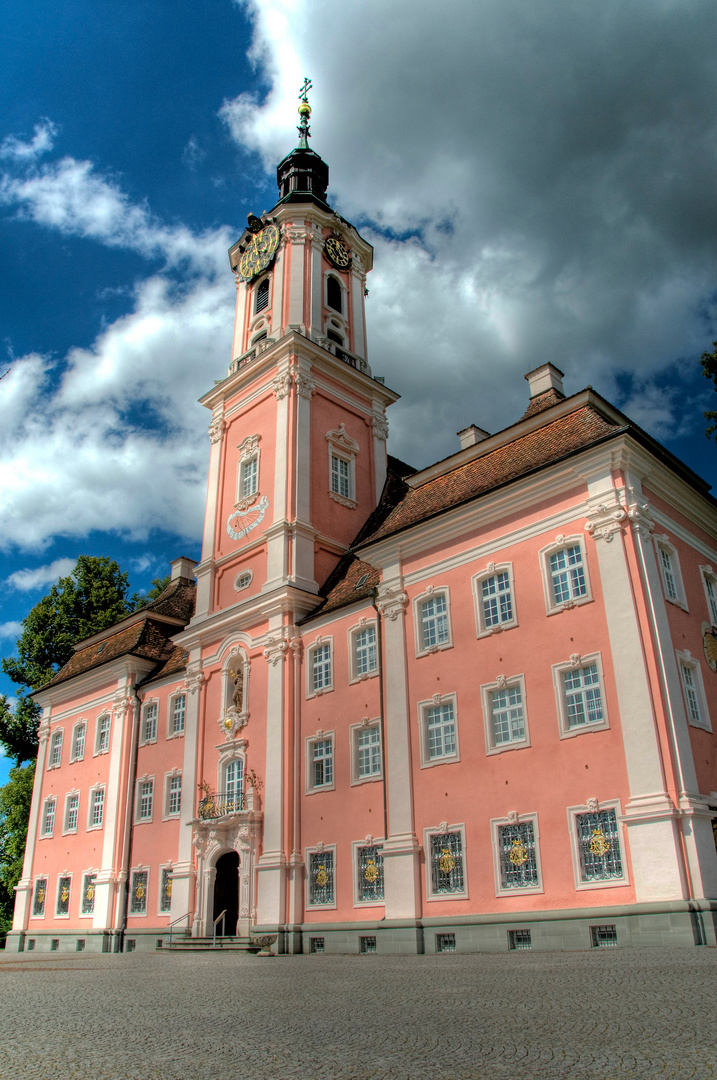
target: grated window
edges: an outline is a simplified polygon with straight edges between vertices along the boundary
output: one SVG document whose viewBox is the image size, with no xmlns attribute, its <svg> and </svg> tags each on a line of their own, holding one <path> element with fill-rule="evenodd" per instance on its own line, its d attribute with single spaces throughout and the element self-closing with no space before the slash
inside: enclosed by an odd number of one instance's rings
<svg viewBox="0 0 717 1080">
<path fill-rule="evenodd" d="M 55 938 L 52 938 L 50 947 L 51 951 L 59 951 L 59 939 Z"/>
<path fill-rule="evenodd" d="M 94 905 L 96 885 L 96 874 L 86 874 L 83 883 L 82 903 L 81 910 L 83 915 L 92 914 L 94 911 Z"/>
<path fill-rule="evenodd" d="M 498 826 L 498 843 L 500 859 L 501 885 L 503 889 L 535 887 L 539 884 L 533 825 L 532 821 Z"/>
<path fill-rule="evenodd" d="M 456 952 L 456 948 L 455 933 L 440 933 L 436 935 L 436 953 Z"/>
<path fill-rule="evenodd" d="M 432 834 L 430 841 L 431 875 L 432 890 L 434 894 L 463 892 L 464 888 L 464 881 L 462 847 L 462 838 L 459 832 Z"/>
<path fill-rule="evenodd" d="M 309 861 L 309 900 L 310 904 L 334 904 L 334 860 L 332 850 L 310 854 Z"/>
<path fill-rule="evenodd" d="M 532 948 L 531 935 L 531 931 L 527 929 L 522 930 L 512 930 L 508 931 L 508 942 L 510 950 L 529 950 Z"/>
<path fill-rule="evenodd" d="M 381 846 L 373 846 L 358 847 L 358 896 L 361 901 L 382 901 L 385 895 L 384 890 L 384 874 L 383 855 Z"/>
<path fill-rule="evenodd" d="M 310 937 L 310 953 L 324 953 L 324 937 Z"/>
<path fill-rule="evenodd" d="M 81 952 L 85 950 L 86 939 L 77 939 L 76 944 L 76 951 Z"/>
<path fill-rule="evenodd" d="M 576 820 L 580 865 L 580 875 L 583 882 L 606 880 L 623 877 L 623 871 L 621 861 L 616 810 L 610 809 L 597 812 L 576 815 Z"/>
<path fill-rule="evenodd" d="M 591 932 L 592 947 L 596 948 L 603 947 L 617 947 L 617 936 L 615 924 L 593 926 L 590 928 Z"/>
<path fill-rule="evenodd" d="M 375 936 L 362 936 L 359 938 L 360 950 L 360 954 L 377 953 L 377 940 Z"/>
</svg>

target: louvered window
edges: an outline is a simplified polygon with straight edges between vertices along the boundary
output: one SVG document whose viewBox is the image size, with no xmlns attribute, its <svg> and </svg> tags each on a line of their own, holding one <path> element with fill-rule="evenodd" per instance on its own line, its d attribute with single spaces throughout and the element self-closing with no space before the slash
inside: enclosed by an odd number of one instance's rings
<svg viewBox="0 0 717 1080">
<path fill-rule="evenodd" d="M 268 276 L 259 284 L 256 293 L 255 313 L 258 313 L 264 310 L 268 307 L 269 299 L 269 288 L 270 284 Z"/>
</svg>

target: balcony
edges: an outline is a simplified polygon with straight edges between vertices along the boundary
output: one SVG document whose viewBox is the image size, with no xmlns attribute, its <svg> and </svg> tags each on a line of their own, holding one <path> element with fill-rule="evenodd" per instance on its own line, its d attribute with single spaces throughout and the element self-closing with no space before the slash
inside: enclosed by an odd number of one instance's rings
<svg viewBox="0 0 717 1080">
<path fill-rule="evenodd" d="M 203 821 L 214 820 L 245 811 L 254 809 L 254 794 L 251 788 L 247 794 L 231 792 L 208 793 L 200 800 L 198 808 L 198 818 Z"/>
</svg>

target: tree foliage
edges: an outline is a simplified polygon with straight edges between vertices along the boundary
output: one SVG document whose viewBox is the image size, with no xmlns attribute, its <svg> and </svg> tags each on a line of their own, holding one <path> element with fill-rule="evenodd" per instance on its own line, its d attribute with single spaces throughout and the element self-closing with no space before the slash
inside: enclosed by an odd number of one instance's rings
<svg viewBox="0 0 717 1080">
<path fill-rule="evenodd" d="M 14 887 L 21 877 L 32 795 L 35 767 L 34 762 L 24 767 L 15 767 L 10 771 L 8 783 L 0 789 L 0 940 L 11 927 L 14 902 Z"/>
<path fill-rule="evenodd" d="M 106 557 L 80 556 L 70 575 L 61 579 L 32 609 L 22 621 L 23 631 L 16 644 L 16 655 L 2 660 L 2 669 L 21 689 L 14 709 L 10 708 L 5 697 L 0 697 L 0 741 L 18 763 L 33 759 L 37 751 L 37 726 L 41 710 L 26 693 L 45 685 L 73 654 L 73 644 L 112 626 L 134 610 L 137 602 L 135 597 L 128 597 L 129 580 L 116 562 Z"/>
<path fill-rule="evenodd" d="M 712 380 L 713 387 L 717 392 L 717 341 L 715 341 L 711 352 L 705 351 L 701 357 L 701 366 L 705 377 Z M 704 417 L 711 422 L 705 432 L 708 438 L 711 438 L 717 430 L 717 411 L 714 410 L 704 411 Z"/>
</svg>

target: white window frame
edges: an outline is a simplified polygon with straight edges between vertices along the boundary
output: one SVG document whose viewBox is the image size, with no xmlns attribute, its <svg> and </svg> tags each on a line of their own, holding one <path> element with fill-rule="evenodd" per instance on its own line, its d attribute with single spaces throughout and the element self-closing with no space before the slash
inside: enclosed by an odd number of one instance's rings
<svg viewBox="0 0 717 1080">
<path fill-rule="evenodd" d="M 359 443 L 346 433 L 344 421 L 336 428 L 325 433 L 328 446 L 328 491 L 329 497 L 343 506 L 354 509 L 357 505 L 356 484 L 356 456 L 360 449 Z M 340 491 L 334 490 L 333 481 L 333 460 L 334 456 L 348 465 L 348 495 L 344 495 Z"/>
<path fill-rule="evenodd" d="M 416 657 L 421 657 L 453 647 L 450 590 L 448 586 L 436 586 L 430 585 L 422 593 L 415 597 L 412 604 L 414 621 L 415 645 Z M 427 645 L 424 636 L 424 626 L 423 609 L 430 601 L 439 598 L 444 598 L 446 609 L 445 613 L 447 633 L 446 641 Z M 431 617 L 437 620 L 442 613 Z"/>
<path fill-rule="evenodd" d="M 538 814 L 536 812 L 525 814 L 511 813 L 502 818 L 496 818 L 490 820 L 493 854 L 494 874 L 496 897 L 506 897 L 520 895 L 540 894 L 544 893 L 540 849 L 540 834 L 538 824 Z M 538 884 L 528 886 L 511 888 L 503 886 L 500 853 L 500 829 L 505 826 L 526 824 L 532 822 L 533 830 L 533 836 Z"/>
<path fill-rule="evenodd" d="M 252 317 L 253 319 L 260 315 L 266 317 L 266 313 L 271 310 L 272 306 L 273 292 L 273 273 L 268 273 L 260 277 L 253 287 L 251 307 L 252 307 Z M 257 306 L 259 290 L 264 282 L 268 282 L 267 297 L 267 304 L 259 311 L 257 311 Z"/>
<path fill-rule="evenodd" d="M 348 328 L 349 296 L 347 287 L 340 272 L 334 268 L 328 268 L 324 271 L 323 280 L 323 296 L 325 313 L 323 330 L 326 337 L 328 329 L 334 329 L 342 334 L 347 344 L 349 339 Z M 342 312 L 328 305 L 328 279 L 331 275 L 336 278 L 341 288 L 342 300 Z"/>
<path fill-rule="evenodd" d="M 454 900 L 465 900 L 469 898 L 467 871 L 466 832 L 464 822 L 453 824 L 443 822 L 437 826 L 424 828 L 423 832 L 426 898 L 428 902 L 450 902 Z M 461 842 L 463 887 L 460 891 L 442 892 L 434 891 L 432 868 L 432 838 L 449 835 L 447 834 L 460 834 Z"/>
<path fill-rule="evenodd" d="M 619 799 L 611 800 L 602 800 L 590 799 L 584 805 L 568 807 L 567 812 L 575 886 L 576 891 L 593 891 L 597 889 L 620 887 L 630 884 L 628 873 L 622 824 L 621 819 L 621 805 Z M 582 879 L 577 820 L 579 816 L 606 811 L 615 810 L 617 822 L 617 835 L 622 873 L 620 877 L 616 877 L 603 880 L 586 881 Z"/>
<path fill-rule="evenodd" d="M 319 636 L 306 647 L 306 695 L 307 699 L 322 695 L 334 690 L 334 650 L 333 637 Z M 329 651 L 328 663 L 329 667 L 329 680 L 325 685 L 316 686 L 314 680 L 315 671 L 314 666 L 315 653 L 319 650 L 327 647 Z M 325 659 L 322 664 L 326 663 Z"/>
<path fill-rule="evenodd" d="M 70 909 L 70 905 L 72 897 L 72 892 L 73 876 L 72 872 L 64 871 L 58 874 L 56 891 L 55 896 L 55 903 L 54 918 L 61 920 L 69 919 L 71 914 Z M 60 885 L 62 879 L 70 879 L 68 902 L 68 909 L 66 913 L 60 913 L 58 910 L 60 898 Z"/>
<path fill-rule="evenodd" d="M 130 873 L 130 889 L 128 898 L 127 913 L 127 918 L 147 918 L 149 906 L 150 866 L 139 865 L 131 868 Z M 144 898 L 145 902 L 144 911 L 138 912 L 131 910 L 132 906 L 132 899 L 135 888 L 135 874 L 146 874 L 145 885 L 146 892 Z"/>
<path fill-rule="evenodd" d="M 142 703 L 140 721 L 140 734 L 139 745 L 142 746 L 153 744 L 157 742 L 159 725 L 159 698 L 147 698 Z M 154 708 L 153 733 L 147 738 L 147 721 L 148 713 Z"/>
<path fill-rule="evenodd" d="M 378 645 L 378 629 L 376 621 L 362 618 L 357 625 L 350 627 L 348 631 L 348 640 L 350 675 L 349 681 L 351 684 L 377 677 L 379 668 Z M 373 667 L 365 673 L 359 673 L 357 669 L 358 656 L 357 651 L 357 638 L 361 634 L 372 629 L 374 633 L 374 644 L 375 662 Z"/>
<path fill-rule="evenodd" d="M 676 651 L 681 687 L 688 725 L 709 732 L 713 732 L 699 660 L 691 654 L 689 650 Z M 697 708 L 701 719 L 697 722 L 691 715 L 684 668 L 691 672 L 694 685 L 690 688 L 695 692 Z"/>
<path fill-rule="evenodd" d="M 255 501 L 260 489 L 260 457 L 261 453 L 259 445 L 261 436 L 256 434 L 244 438 L 237 448 L 239 452 L 236 477 L 236 509 L 245 509 Z M 248 467 L 252 467 L 252 481 L 246 494 L 243 489 Z"/>
<path fill-rule="evenodd" d="M 531 746 L 528 720 L 525 678 L 523 674 L 508 676 L 499 676 L 494 682 L 480 685 L 485 735 L 486 754 L 491 755 L 525 748 Z M 522 738 L 511 739 L 506 742 L 496 742 L 493 721 L 493 694 L 509 689 L 519 687 L 521 698 L 524 733 Z"/>
<path fill-rule="evenodd" d="M 305 791 L 306 795 L 327 791 L 334 790 L 336 785 L 336 746 L 335 731 L 328 731 L 319 730 L 314 734 L 305 739 Z M 314 781 L 314 746 L 325 741 L 331 742 L 331 781 L 316 785 Z"/>
<path fill-rule="evenodd" d="M 94 915 L 94 904 L 96 899 L 97 887 L 97 879 L 99 872 L 97 869 L 91 868 L 83 871 L 81 877 L 81 891 L 79 901 L 79 918 L 93 919 Z M 93 910 L 89 912 L 83 912 L 83 902 L 86 890 L 85 887 L 86 880 L 91 877 L 94 878 Z"/>
<path fill-rule="evenodd" d="M 487 637 L 518 625 L 513 567 L 513 563 L 496 563 L 490 562 L 485 568 L 472 577 L 472 583 L 477 631 L 477 638 Z M 483 583 L 502 574 L 507 575 L 508 579 L 510 601 L 512 613 L 510 619 L 502 619 L 499 614 L 499 622 L 495 625 L 488 625 L 486 621 L 482 592 Z"/>
<path fill-rule="evenodd" d="M 609 729 L 610 725 L 606 699 L 605 686 L 601 655 L 598 651 L 597 653 L 583 655 L 573 654 L 569 660 L 552 666 L 553 680 L 556 699 L 560 738 L 564 739 L 590 733 Z M 564 673 L 585 668 L 591 665 L 595 665 L 597 670 L 603 716 L 601 721 L 593 723 L 587 723 L 570 727 L 563 678 Z"/>
<path fill-rule="evenodd" d="M 655 552 L 665 600 L 687 611 L 688 610 L 678 551 L 667 535 L 654 535 Z M 664 565 L 663 556 L 667 557 L 670 563 L 669 569 Z"/>
<path fill-rule="evenodd" d="M 31 899 L 30 912 L 30 918 L 37 919 L 44 919 L 47 913 L 48 904 L 49 875 L 40 875 L 34 879 Z M 44 881 L 44 894 L 43 909 L 41 914 L 35 914 L 35 901 L 39 883 Z"/>
<path fill-rule="evenodd" d="M 446 694 L 435 694 L 432 699 L 418 703 L 419 740 L 421 755 L 421 768 L 428 768 L 460 761 L 460 752 L 457 707 L 457 696 L 455 692 Z M 452 753 L 431 757 L 429 751 L 429 739 L 428 728 L 431 710 L 448 705 L 452 706 L 455 748 Z"/>
<path fill-rule="evenodd" d="M 64 729 L 58 728 L 51 734 L 48 756 L 48 760 L 47 771 L 60 768 L 62 763 L 62 753 L 64 737 Z M 57 755 L 57 761 L 54 760 Z"/>
<path fill-rule="evenodd" d="M 359 724 L 350 725 L 349 729 L 351 753 L 351 787 L 383 779 L 383 750 L 381 742 L 381 732 L 379 719 L 373 719 L 363 718 Z M 378 770 L 364 776 L 359 776 L 359 766 L 360 756 L 359 741 L 363 732 L 378 733 L 378 758 L 379 766 Z"/>
<path fill-rule="evenodd" d="M 227 772 L 230 766 L 235 763 L 241 763 L 241 775 L 240 794 L 243 799 L 246 795 L 247 785 L 246 756 L 243 748 L 246 744 L 243 739 L 240 746 L 230 746 L 223 749 L 220 755 L 217 766 L 217 792 L 224 795 L 228 794 L 227 781 Z M 232 793 L 236 798 L 236 792 Z"/>
<path fill-rule="evenodd" d="M 103 829 L 104 821 L 105 799 L 106 792 L 104 784 L 97 784 L 90 788 L 88 806 L 87 831 L 98 831 Z M 102 807 L 101 821 L 97 824 L 93 824 L 93 819 L 97 794 L 102 792 L 102 799 L 101 803 Z"/>
<path fill-rule="evenodd" d="M 112 714 L 108 711 L 104 711 L 98 716 L 96 721 L 95 744 L 93 756 L 109 753 L 111 744 L 112 722 Z M 106 746 L 102 746 L 103 726 L 103 721 L 107 720 L 106 737 Z"/>
<path fill-rule="evenodd" d="M 187 707 L 189 698 L 187 691 L 183 689 L 179 689 L 169 696 L 168 700 L 167 717 L 167 732 L 166 736 L 167 740 L 184 737 L 186 728 L 186 723 Z M 174 731 L 175 710 L 175 706 L 180 698 L 184 698 L 184 709 L 183 726 L 181 731 Z"/>
<path fill-rule="evenodd" d="M 312 910 L 331 910 L 337 908 L 337 897 L 338 893 L 337 882 L 337 850 L 335 844 L 319 844 L 305 849 L 305 896 L 306 908 Z M 311 855 L 321 856 L 326 854 L 332 854 L 333 893 L 333 901 L 327 902 L 314 902 L 311 898 Z"/>
<path fill-rule="evenodd" d="M 540 566 L 546 605 L 546 615 L 552 615 L 593 601 L 587 559 L 587 553 L 584 537 L 580 535 L 566 536 L 558 535 L 554 541 L 541 549 L 539 553 Z M 567 601 L 558 602 L 555 597 L 553 582 L 553 573 L 550 566 L 550 557 L 565 549 L 579 547 L 581 554 L 581 560 L 585 589 L 585 595 L 574 596 L 572 586 L 570 590 L 570 597 Z"/>
<path fill-rule="evenodd" d="M 245 590 L 251 585 L 253 578 L 253 570 L 250 568 L 246 568 L 237 574 L 234 581 L 234 587 L 235 591 L 240 592 Z"/>
<path fill-rule="evenodd" d="M 79 822 L 79 814 L 81 799 L 81 792 L 77 789 L 66 793 L 65 798 L 65 802 L 63 818 L 63 824 L 62 835 L 72 835 L 77 833 Z M 74 829 L 69 827 L 70 800 L 77 797 L 77 812 Z"/>
<path fill-rule="evenodd" d="M 384 874 L 384 898 L 372 899 L 360 899 L 360 885 L 359 854 L 361 849 L 369 847 L 380 848 L 383 860 L 383 849 L 385 842 L 385 837 L 377 838 L 370 835 L 361 840 L 352 842 L 353 891 L 353 906 L 361 908 L 370 907 L 385 907 L 385 864 L 383 864 Z"/>
<path fill-rule="evenodd" d="M 57 802 L 57 798 L 54 794 L 45 797 L 42 804 L 41 825 L 39 839 L 48 839 L 53 837 L 56 820 Z"/>
<path fill-rule="evenodd" d="M 175 867 L 170 861 L 159 865 L 158 889 L 157 898 L 157 915 L 162 918 L 171 916 L 171 901 L 173 889 L 170 892 L 170 904 L 169 909 L 162 909 L 163 878 L 166 871 L 170 876 L 170 881 L 173 887 L 173 876 Z"/>
<path fill-rule="evenodd" d="M 717 575 L 710 564 L 699 566 L 709 616 L 709 620 L 712 626 L 717 626 Z M 712 592 L 710 596 L 710 588 Z"/>
<path fill-rule="evenodd" d="M 144 824 L 153 822 L 156 790 L 155 776 L 145 774 L 137 778 L 135 790 L 135 805 L 134 824 Z M 142 814 L 144 799 L 148 799 L 149 811 L 147 814 Z M 143 787 L 150 784 L 150 789 L 148 793 L 143 793 Z"/>
<path fill-rule="evenodd" d="M 165 774 L 164 783 L 163 816 L 163 820 L 176 819 L 180 817 L 181 813 L 182 777 L 182 769 L 176 768 Z M 179 806 L 175 812 L 170 809 L 171 795 L 173 794 L 172 787 L 172 781 L 178 778 L 180 782 L 179 793 Z"/>
<path fill-rule="evenodd" d="M 86 719 L 81 718 L 73 725 L 70 752 L 70 763 L 83 760 L 86 748 L 87 735 L 88 725 Z M 77 753 L 77 740 L 81 728 L 84 728 L 81 750 L 80 754 Z"/>
</svg>

